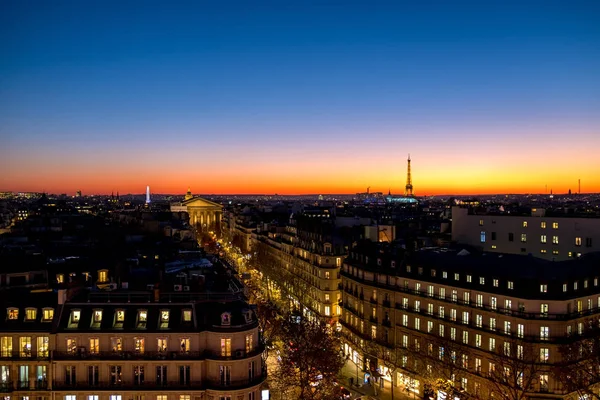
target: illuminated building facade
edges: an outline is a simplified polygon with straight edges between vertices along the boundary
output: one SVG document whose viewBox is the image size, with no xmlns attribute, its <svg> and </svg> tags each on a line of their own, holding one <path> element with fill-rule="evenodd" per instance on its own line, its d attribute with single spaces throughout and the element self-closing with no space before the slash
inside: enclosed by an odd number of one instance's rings
<svg viewBox="0 0 600 400">
<path fill-rule="evenodd" d="M 422 250 L 408 257 L 392 248 L 372 243 L 362 243 L 352 249 L 341 270 L 343 308 L 341 318 L 345 355 L 370 375 L 377 371 L 386 382 L 421 395 L 432 380 L 439 379 L 450 382 L 458 390 L 484 398 L 492 398 L 492 393 L 506 390 L 523 391 L 527 398 L 563 398 L 567 395 L 552 374 L 553 365 L 561 360 L 560 349 L 566 342 L 579 340 L 588 321 L 600 322 L 600 275 L 597 269 L 598 257 L 585 256 L 578 260 L 554 262 L 514 255 L 476 255 L 442 249 Z M 513 387 L 492 383 L 502 372 L 516 376 Z M 390 368 L 390 361 L 397 369 Z"/>
<path fill-rule="evenodd" d="M 488 213 L 477 208 L 463 207 L 452 207 L 452 237 L 453 241 L 480 248 L 484 251 L 502 253 L 532 255 L 539 258 L 558 261 L 576 258 L 587 253 L 600 251 L 600 218 L 569 216 L 553 214 L 548 216 L 544 209 L 533 208 L 529 215 L 518 215 L 502 213 Z"/>
</svg>

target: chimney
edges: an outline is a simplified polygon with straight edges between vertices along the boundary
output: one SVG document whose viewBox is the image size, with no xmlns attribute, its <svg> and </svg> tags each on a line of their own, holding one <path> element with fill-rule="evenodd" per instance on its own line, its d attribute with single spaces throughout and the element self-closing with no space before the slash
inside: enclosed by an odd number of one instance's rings
<svg viewBox="0 0 600 400">
<path fill-rule="evenodd" d="M 67 290 L 65 289 L 59 289 L 58 292 L 58 304 L 60 305 L 65 304 L 65 303 L 67 299 Z"/>
</svg>

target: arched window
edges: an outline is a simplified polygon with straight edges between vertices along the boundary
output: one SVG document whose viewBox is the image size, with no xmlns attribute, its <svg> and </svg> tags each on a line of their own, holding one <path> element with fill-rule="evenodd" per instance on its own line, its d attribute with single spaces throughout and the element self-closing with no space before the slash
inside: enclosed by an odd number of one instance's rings
<svg viewBox="0 0 600 400">
<path fill-rule="evenodd" d="M 231 325 L 231 314 L 228 312 L 226 312 L 221 314 L 221 325 Z"/>
</svg>

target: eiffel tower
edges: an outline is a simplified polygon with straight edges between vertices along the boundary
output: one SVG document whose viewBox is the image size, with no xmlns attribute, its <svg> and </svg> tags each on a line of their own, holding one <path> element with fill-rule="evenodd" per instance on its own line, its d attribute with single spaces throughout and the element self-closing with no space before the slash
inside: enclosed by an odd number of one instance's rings
<svg viewBox="0 0 600 400">
<path fill-rule="evenodd" d="M 407 179 L 405 189 L 405 196 L 410 197 L 414 196 L 413 195 L 413 188 L 411 176 L 411 162 L 410 155 L 409 153 L 408 158 Z"/>
</svg>

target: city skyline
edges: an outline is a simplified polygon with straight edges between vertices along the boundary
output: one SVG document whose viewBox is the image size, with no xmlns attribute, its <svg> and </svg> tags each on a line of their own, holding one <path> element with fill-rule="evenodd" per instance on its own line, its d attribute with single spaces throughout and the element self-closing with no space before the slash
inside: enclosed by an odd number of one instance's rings
<svg viewBox="0 0 600 400">
<path fill-rule="evenodd" d="M 193 193 L 255 194 L 348 194 L 366 191 L 404 193 L 407 154 L 411 154 L 414 195 L 577 192 L 580 178 L 582 193 L 600 192 L 600 159 L 595 154 L 600 146 L 600 36 L 600 4 L 591 1 L 563 2 L 420 4 L 391 3 L 375 5 L 357 2 L 302 5 L 286 4 L 170 5 L 155 3 L 142 9 L 134 2 L 99 4 L 60 2 L 32 7 L 19 1 L 0 4 L 0 50 L 5 56 L 0 66 L 0 191 L 107 194 L 142 193 L 148 184 L 154 193 L 184 193 L 190 186 Z"/>
</svg>

